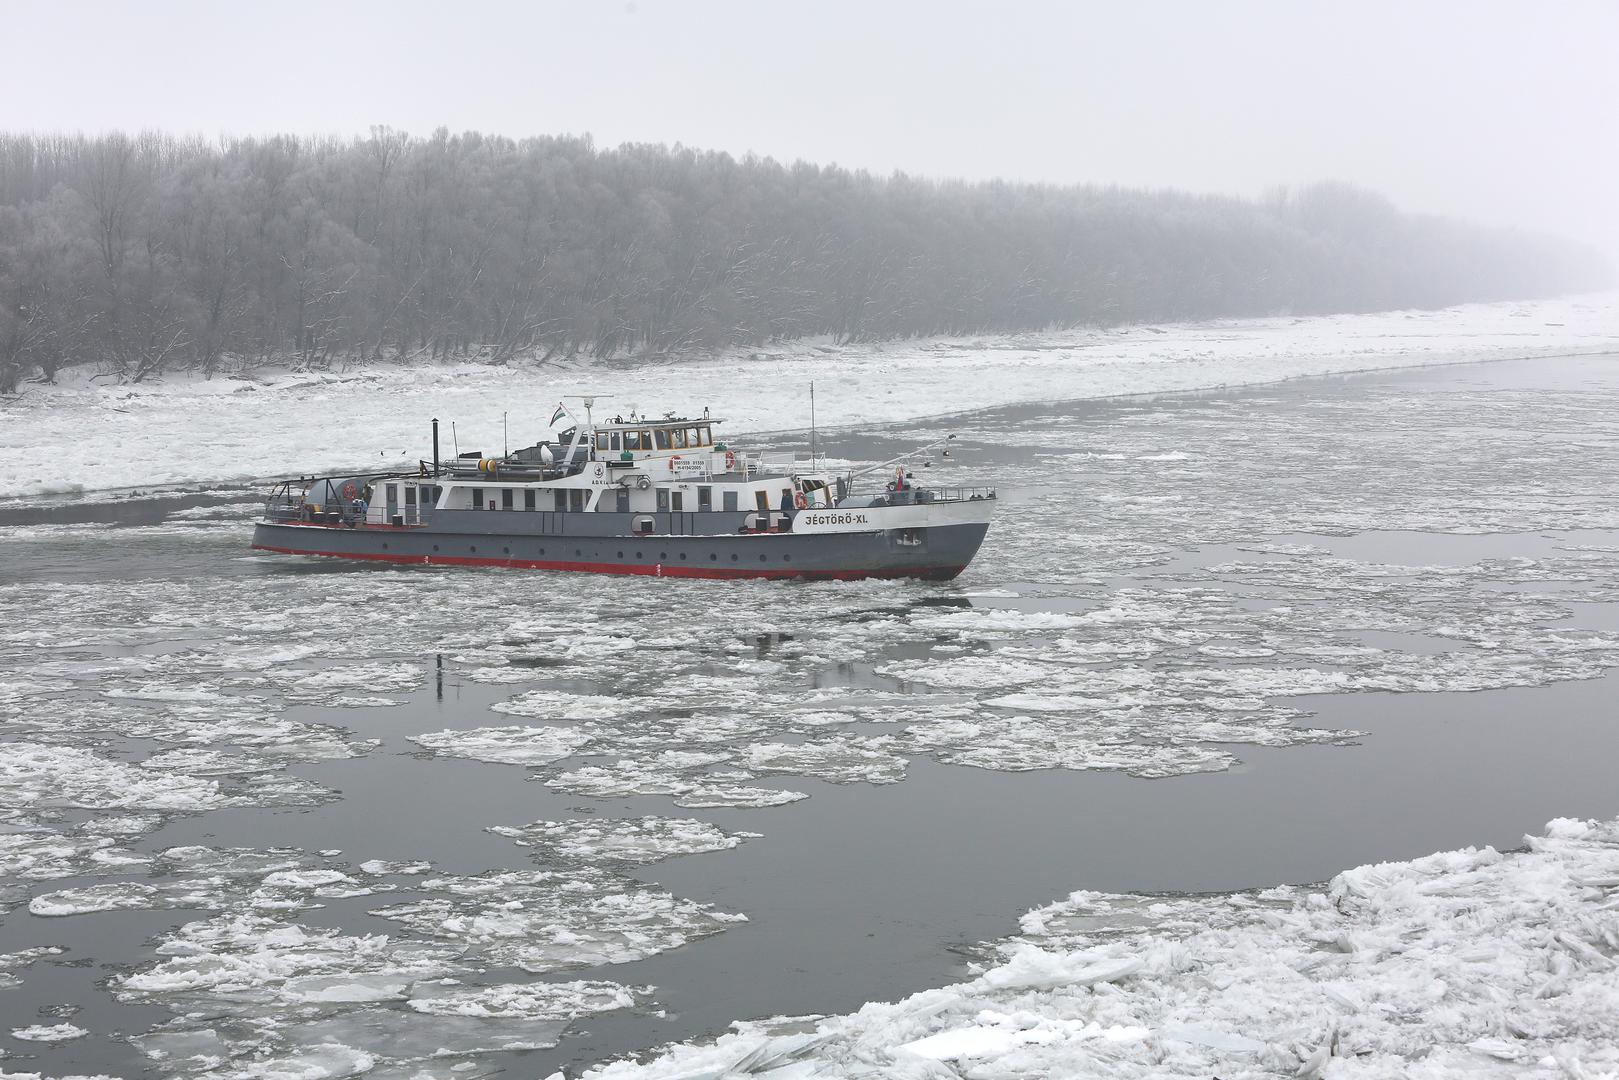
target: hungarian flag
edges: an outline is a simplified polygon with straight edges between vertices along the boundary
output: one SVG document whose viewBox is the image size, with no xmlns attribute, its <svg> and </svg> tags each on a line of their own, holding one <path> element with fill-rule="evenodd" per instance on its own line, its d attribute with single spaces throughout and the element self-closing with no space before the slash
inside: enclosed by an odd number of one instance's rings
<svg viewBox="0 0 1619 1080">
<path fill-rule="evenodd" d="M 549 426 L 555 427 L 559 419 L 566 417 L 568 413 L 564 405 L 560 402 L 549 422 Z"/>
</svg>

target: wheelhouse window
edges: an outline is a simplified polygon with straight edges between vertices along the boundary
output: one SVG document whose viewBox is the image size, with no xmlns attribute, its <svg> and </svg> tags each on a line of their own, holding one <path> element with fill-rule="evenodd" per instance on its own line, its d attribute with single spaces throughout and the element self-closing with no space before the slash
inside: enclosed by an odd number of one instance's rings
<svg viewBox="0 0 1619 1080">
<path fill-rule="evenodd" d="M 687 447 L 687 429 L 683 428 L 677 428 L 672 430 L 671 434 L 674 447 L 678 449 L 683 449 Z"/>
<path fill-rule="evenodd" d="M 623 449 L 622 442 L 622 433 L 615 431 L 610 434 L 610 449 L 613 451 L 620 451 Z"/>
<path fill-rule="evenodd" d="M 712 445 L 711 428 L 707 425 L 703 425 L 697 430 L 699 431 L 702 445 Z"/>
<path fill-rule="evenodd" d="M 640 431 L 628 431 L 624 433 L 624 449 L 632 451 L 638 451 L 642 449 L 640 435 Z"/>
<path fill-rule="evenodd" d="M 609 434 L 605 432 L 598 432 L 595 437 L 596 450 L 606 451 L 609 446 Z"/>
<path fill-rule="evenodd" d="M 671 448 L 670 437 L 670 430 L 661 428 L 654 431 L 656 447 L 661 450 L 666 450 Z"/>
<path fill-rule="evenodd" d="M 644 451 L 649 451 L 655 448 L 651 429 L 643 429 L 640 434 L 641 438 L 641 446 Z"/>
</svg>

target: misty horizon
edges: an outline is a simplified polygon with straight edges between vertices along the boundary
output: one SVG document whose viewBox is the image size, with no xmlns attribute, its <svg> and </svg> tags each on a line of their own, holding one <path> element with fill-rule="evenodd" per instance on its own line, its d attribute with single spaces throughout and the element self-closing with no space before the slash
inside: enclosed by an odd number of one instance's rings
<svg viewBox="0 0 1619 1080">
<path fill-rule="evenodd" d="M 522 136 L 590 132 L 601 147 L 650 143 L 912 176 L 1180 190 L 1261 199 L 1268 188 L 1332 179 L 1379 192 L 1407 211 L 1564 236 L 1619 256 L 1619 207 L 1610 179 L 1619 169 L 1619 7 L 1604 3 L 1425 5 L 1167 4 L 1118 9 L 1049 4 L 818 5 L 813 11 L 742 3 L 478 4 L 452 19 L 431 4 L 359 2 L 332 8 L 293 4 L 243 20 L 240 10 L 187 0 L 155 6 L 17 4 L 9 14 L 15 39 L 74 43 L 68 68 L 57 50 L 22 50 L 0 73 L 0 130 L 364 133 L 382 122 L 423 136 L 441 127 Z"/>
</svg>

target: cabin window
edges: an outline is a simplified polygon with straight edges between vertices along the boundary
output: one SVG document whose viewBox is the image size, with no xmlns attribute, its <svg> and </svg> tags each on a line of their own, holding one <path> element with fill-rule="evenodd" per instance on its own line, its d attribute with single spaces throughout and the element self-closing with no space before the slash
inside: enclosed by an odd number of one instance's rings
<svg viewBox="0 0 1619 1080">
<path fill-rule="evenodd" d="M 604 432 L 598 432 L 595 437 L 596 449 L 604 451 L 608 449 L 609 441 L 608 433 Z"/>
<path fill-rule="evenodd" d="M 684 492 L 677 490 L 672 492 L 671 496 L 673 512 L 684 512 Z"/>
<path fill-rule="evenodd" d="M 417 489 L 413 486 L 404 488 L 405 497 L 404 501 L 406 506 L 415 506 L 417 502 Z"/>
<path fill-rule="evenodd" d="M 661 450 L 666 450 L 671 448 L 670 439 L 670 433 L 668 429 L 656 429 L 655 432 L 656 447 Z"/>
<path fill-rule="evenodd" d="M 687 447 L 687 429 L 683 428 L 677 428 L 672 430 L 671 435 L 674 447 L 678 449 L 683 449 Z"/>
<path fill-rule="evenodd" d="M 707 512 L 712 510 L 712 488 L 705 486 L 700 486 L 697 489 L 698 511 L 703 512 Z"/>
<path fill-rule="evenodd" d="M 524 491 L 524 511 L 534 511 L 536 508 L 536 492 L 532 489 Z"/>
<path fill-rule="evenodd" d="M 585 503 L 585 493 L 582 489 L 575 488 L 569 489 L 568 496 L 568 510 L 574 512 L 583 512 Z"/>
<path fill-rule="evenodd" d="M 624 433 L 624 449 L 632 451 L 642 450 L 639 431 L 628 431 Z"/>
<path fill-rule="evenodd" d="M 514 509 L 514 491 L 508 488 L 502 490 L 502 495 L 501 500 L 503 510 L 510 510 Z"/>
<path fill-rule="evenodd" d="M 669 497 L 669 490 L 666 488 L 657 488 L 657 508 L 658 512 L 668 513 L 670 504 Z"/>
<path fill-rule="evenodd" d="M 755 495 L 756 509 L 762 511 L 769 511 L 768 494 L 764 489 L 759 489 L 754 492 Z"/>
<path fill-rule="evenodd" d="M 739 510 L 739 504 L 738 493 L 733 490 L 727 490 L 722 493 L 722 506 L 724 511 L 733 512 Z"/>
<path fill-rule="evenodd" d="M 483 506 L 483 490 L 480 488 L 472 488 L 470 491 L 472 509 L 481 509 Z"/>
<path fill-rule="evenodd" d="M 610 449 L 613 451 L 620 451 L 623 449 L 621 432 L 614 432 L 610 433 Z"/>
</svg>

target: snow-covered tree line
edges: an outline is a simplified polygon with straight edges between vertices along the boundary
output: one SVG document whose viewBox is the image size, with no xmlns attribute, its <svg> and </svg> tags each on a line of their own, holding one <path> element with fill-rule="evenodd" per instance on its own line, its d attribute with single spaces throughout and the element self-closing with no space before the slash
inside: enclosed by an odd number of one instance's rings
<svg viewBox="0 0 1619 1080">
<path fill-rule="evenodd" d="M 1036 329 L 1072 324 L 1419 307 L 1557 293 L 1605 285 L 1609 269 L 1589 251 L 1565 242 L 1401 213 L 1377 195 L 1333 184 L 1255 201 L 1097 187 L 931 181 L 644 144 L 601 151 L 586 137 L 505 138 L 441 130 L 424 139 L 380 127 L 364 138 L 267 137 L 215 141 L 167 136 L 0 134 L 0 392 L 82 362 L 135 382 L 167 369 L 281 358 L 312 365 L 355 359 L 647 354 L 824 334 L 843 340 Z"/>
</svg>

